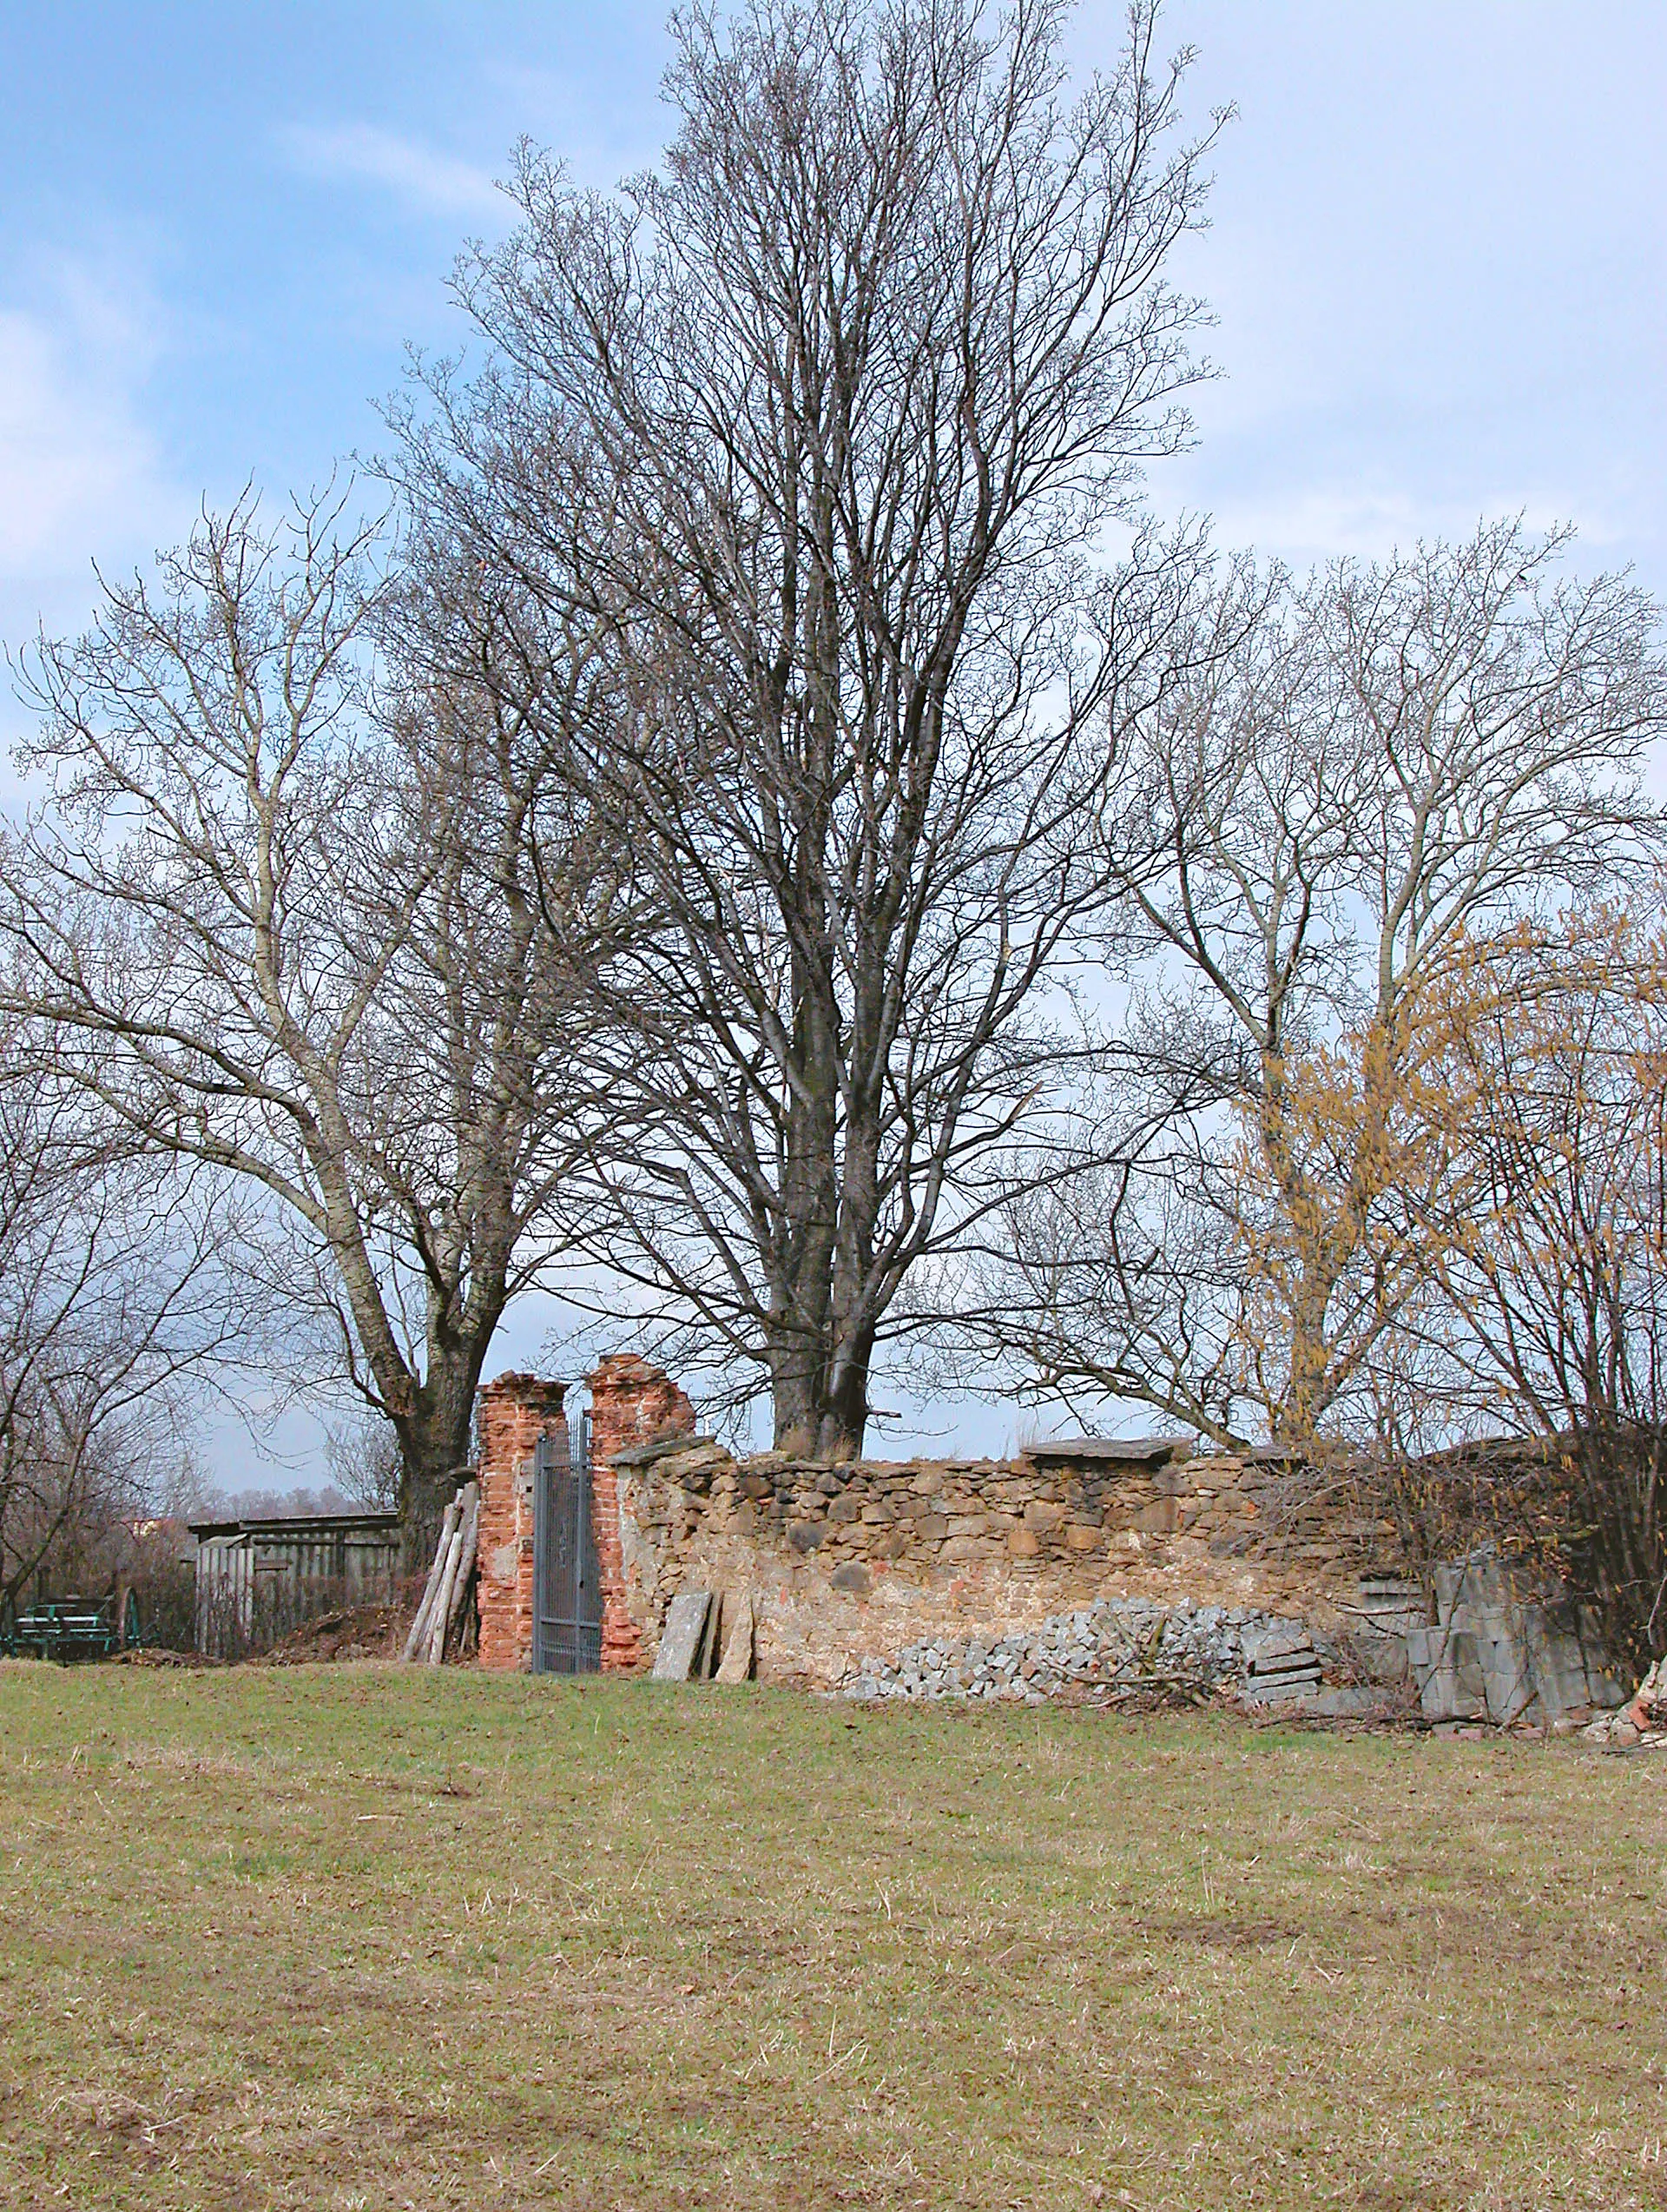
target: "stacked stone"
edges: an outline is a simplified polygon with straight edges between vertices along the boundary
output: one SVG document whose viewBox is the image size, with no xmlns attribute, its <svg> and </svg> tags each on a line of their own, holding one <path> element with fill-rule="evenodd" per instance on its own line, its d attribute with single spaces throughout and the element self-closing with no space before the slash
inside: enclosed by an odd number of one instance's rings
<svg viewBox="0 0 1667 2212">
<path fill-rule="evenodd" d="M 1268 1528 L 1268 1488 L 1278 1477 L 1250 1455 L 1189 1453 L 1177 1443 L 1172 1458 L 1071 1461 L 1064 1447 L 1051 1447 L 1045 1460 L 873 1463 L 833 1467 L 767 1454 L 740 1463 L 711 1439 L 689 1436 L 682 1451 L 656 1450 L 651 1476 L 636 1498 L 646 1527 L 662 1529 L 704 1518 L 709 1505 L 721 1528 L 814 1562 L 839 1588 L 863 1591 L 875 1571 L 893 1564 L 964 1574 L 987 1569 L 1077 1578 L 1084 1596 L 1097 1589 L 1107 1563 L 1130 1563 L 1170 1536 L 1183 1535 L 1217 1557 L 1272 1556 L 1309 1569 L 1343 1558 L 1347 1542 L 1316 1546 L 1300 1530 L 1290 1538 Z M 682 1489 L 682 1505 L 662 1495 L 666 1485 Z"/>
<path fill-rule="evenodd" d="M 1143 1598 L 1107 1597 L 1090 1606 L 1051 1618 L 1036 1629 L 1013 1629 L 998 1637 L 959 1642 L 936 1637 L 912 1646 L 893 1661 L 867 1657 L 843 1687 L 844 1695 L 860 1700 L 880 1699 L 989 1699 L 1038 1704 L 1077 1688 L 1174 1685 L 1256 1694 L 1252 1665 L 1278 1645 L 1288 1654 L 1306 1650 L 1314 1667 L 1301 1683 L 1319 1684 L 1319 1664 L 1303 1623 L 1249 1610 L 1212 1606 L 1168 1608 Z M 1295 1669 L 1288 1669 L 1291 1690 L 1298 1688 Z"/>
<path fill-rule="evenodd" d="M 814 1555 L 839 1587 L 863 1588 L 868 1567 L 907 1560 L 965 1569 L 997 1562 L 1020 1573 L 1138 1556 L 1143 1541 L 1184 1527 L 1209 1541 L 1227 1527 L 1242 1531 L 1254 1521 L 1255 1505 L 1232 1490 L 1229 1469 L 1199 1462 L 1196 1495 L 1188 1467 L 1184 1489 L 1176 1473 L 1126 1468 L 1040 1470 L 1023 1462 L 864 1463 L 833 1469 L 766 1456 L 737 1469 L 730 1523 L 737 1532 L 779 1541 L 799 1557 Z M 664 1480 L 684 1480 L 682 1468 L 669 1460 L 657 1470 Z M 718 1468 L 694 1470 L 710 1485 Z"/>
<path fill-rule="evenodd" d="M 1286 1568 L 1279 1547 L 1284 1469 L 1247 1454 L 1192 1454 L 1179 1439 L 1040 1446 L 1018 1462 L 943 1460 L 827 1466 L 769 1452 L 741 1461 L 711 1436 L 652 1434 L 616 1448 L 623 1572 L 643 1651 L 651 1657 L 669 1599 L 685 1587 L 757 1590 L 764 1599 L 758 1650 L 765 1678 L 835 1687 L 860 1654 L 935 1632 L 960 1635 L 1092 1606 L 1131 1581 L 1148 1583 L 1145 1601 L 1158 1609 L 1255 1603 L 1259 1621 L 1306 1612 L 1337 1578 Z M 1269 1696 L 1308 1690 L 1319 1671 L 1307 1643 L 1254 1674 Z M 1188 1568 L 1202 1555 L 1255 1555 L 1255 1577 L 1235 1570 L 1153 1593 L 1148 1575 Z M 937 1627 L 946 1611 L 957 1626 Z"/>
<path fill-rule="evenodd" d="M 1304 1697 L 1319 1689 L 1321 1682 L 1321 1665 L 1305 1626 L 1300 1621 L 1270 1620 L 1247 1623 L 1240 1633 L 1245 1674 L 1245 1694 L 1255 1702 L 1271 1705 Z"/>
<path fill-rule="evenodd" d="M 1653 1749 L 1667 1746 L 1667 1657 L 1655 1662 L 1646 1673 L 1628 1704 L 1620 1711 L 1601 1716 L 1581 1731 L 1587 1740 L 1624 1750 L 1640 1747 Z"/>
</svg>

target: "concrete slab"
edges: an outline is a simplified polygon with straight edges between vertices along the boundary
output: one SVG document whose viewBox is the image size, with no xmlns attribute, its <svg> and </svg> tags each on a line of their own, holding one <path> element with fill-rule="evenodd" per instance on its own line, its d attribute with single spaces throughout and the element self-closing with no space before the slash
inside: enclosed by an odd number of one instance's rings
<svg viewBox="0 0 1667 2212">
<path fill-rule="evenodd" d="M 686 1590 L 673 1597 L 652 1671 L 652 1679 L 663 1681 L 687 1681 L 690 1677 L 707 1632 L 714 1596 L 710 1590 Z"/>
</svg>

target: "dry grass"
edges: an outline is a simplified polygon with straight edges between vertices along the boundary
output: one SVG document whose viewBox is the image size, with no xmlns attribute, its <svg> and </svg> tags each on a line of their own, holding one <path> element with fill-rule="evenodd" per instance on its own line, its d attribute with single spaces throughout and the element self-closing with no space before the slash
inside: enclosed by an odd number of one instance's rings
<svg viewBox="0 0 1667 2212">
<path fill-rule="evenodd" d="M 511 1681 L 373 1667 L 190 1674 L 0 1667 L 4 2050 L 0 2064 L 0 2202 L 108 2208 L 776 2207 L 1360 2207 L 1380 2212 L 1667 2205 L 1662 1921 L 1667 1851 L 1667 1759 L 1621 1760 L 1535 1746 L 1325 1738 L 1201 1718 L 1123 1723 L 1083 1713 L 853 1712 L 786 1694 Z"/>
</svg>

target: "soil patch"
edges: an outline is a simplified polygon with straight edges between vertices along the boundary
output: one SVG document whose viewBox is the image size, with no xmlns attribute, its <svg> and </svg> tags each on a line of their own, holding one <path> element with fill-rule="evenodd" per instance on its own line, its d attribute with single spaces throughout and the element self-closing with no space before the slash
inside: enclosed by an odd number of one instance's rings
<svg viewBox="0 0 1667 2212">
<path fill-rule="evenodd" d="M 299 1625 L 269 1650 L 254 1658 L 249 1663 L 273 1667 L 399 1657 L 410 1624 L 411 1610 L 399 1605 L 385 1603 L 351 1608 L 333 1608 Z"/>
</svg>

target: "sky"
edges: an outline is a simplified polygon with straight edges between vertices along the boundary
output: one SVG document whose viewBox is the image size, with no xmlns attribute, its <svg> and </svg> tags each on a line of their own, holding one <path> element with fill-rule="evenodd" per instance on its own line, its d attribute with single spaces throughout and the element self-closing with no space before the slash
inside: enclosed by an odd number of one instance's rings
<svg viewBox="0 0 1667 2212">
<path fill-rule="evenodd" d="M 0 641 L 77 627 L 92 603 L 93 567 L 132 568 L 250 482 L 276 494 L 312 485 L 385 441 L 378 404 L 399 390 L 411 347 L 450 351 L 465 337 L 445 281 L 460 243 L 508 227 L 495 184 L 523 135 L 563 155 L 581 181 L 601 187 L 652 162 L 667 129 L 657 83 L 669 50 L 660 4 L 355 4 L 6 0 L 0 19 Z M 1485 515 L 1574 523 L 1582 566 L 1628 565 L 1667 599 L 1667 9 L 1651 0 L 1170 0 L 1168 43 L 1196 48 L 1186 107 L 1198 122 L 1232 105 L 1216 149 L 1209 229 L 1184 243 L 1175 273 L 1216 311 L 1207 349 L 1221 374 L 1196 396 L 1196 445 L 1152 479 L 1160 508 L 1213 516 L 1219 538 L 1306 563 L 1469 530 Z M 309 1448 L 291 1423 L 280 1443 L 223 1443 L 227 1480 L 271 1481 Z M 1072 63 L 1087 70 L 1115 56 L 1122 6 L 1086 0 L 1070 34 Z M 953 1420 L 968 1449 L 1001 1443 L 1015 1416 L 963 1408 Z M 504 1331 L 504 1363 L 536 1356 L 546 1324 L 530 1310 Z M 0 690 L 0 738 L 21 732 L 21 710 Z"/>
</svg>

